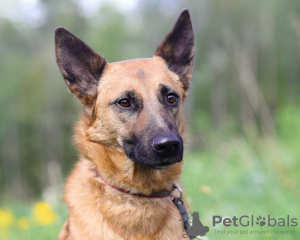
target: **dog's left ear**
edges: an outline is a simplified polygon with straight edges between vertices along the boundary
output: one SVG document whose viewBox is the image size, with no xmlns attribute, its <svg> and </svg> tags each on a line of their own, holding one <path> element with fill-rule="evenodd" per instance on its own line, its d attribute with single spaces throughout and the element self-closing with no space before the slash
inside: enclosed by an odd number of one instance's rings
<svg viewBox="0 0 300 240">
<path fill-rule="evenodd" d="M 97 97 L 97 89 L 99 81 L 103 71 L 106 64 L 106 60 L 87 45 L 82 41 L 64 28 L 58 27 L 55 32 L 55 42 L 56 56 L 57 62 L 68 88 L 80 101 L 84 105 L 89 108 L 92 107 Z"/>
<path fill-rule="evenodd" d="M 191 76 L 193 66 L 194 48 L 194 35 L 191 21 L 189 12 L 186 8 L 180 15 L 178 19 L 170 33 L 166 36 L 160 45 L 155 52 L 155 55 L 161 57 L 165 60 L 167 64 L 169 69 L 177 74 L 180 78 L 183 84 L 184 90 L 187 90 L 189 86 L 189 80 Z"/>
</svg>

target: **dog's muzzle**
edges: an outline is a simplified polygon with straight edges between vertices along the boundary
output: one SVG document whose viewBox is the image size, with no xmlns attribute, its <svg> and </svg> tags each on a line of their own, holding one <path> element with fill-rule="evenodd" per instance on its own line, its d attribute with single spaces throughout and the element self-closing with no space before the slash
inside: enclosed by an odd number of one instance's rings
<svg viewBox="0 0 300 240">
<path fill-rule="evenodd" d="M 145 166 L 151 167 L 158 170 L 166 169 L 170 167 L 176 163 L 181 161 L 183 157 L 183 142 L 181 136 L 177 133 L 169 131 L 166 133 L 160 133 L 155 135 L 151 138 L 146 140 L 142 137 L 140 138 L 136 138 L 136 141 L 123 141 L 123 147 L 128 157 L 133 161 Z"/>
</svg>

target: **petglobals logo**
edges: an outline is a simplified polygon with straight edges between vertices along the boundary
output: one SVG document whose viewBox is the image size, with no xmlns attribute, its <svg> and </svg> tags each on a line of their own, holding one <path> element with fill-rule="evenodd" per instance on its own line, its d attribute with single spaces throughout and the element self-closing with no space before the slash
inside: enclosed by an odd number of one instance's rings
<svg viewBox="0 0 300 240">
<path fill-rule="evenodd" d="M 230 227 L 232 226 L 236 227 L 240 226 L 245 227 L 252 226 L 252 227 L 257 225 L 262 227 L 263 226 L 273 227 L 277 226 L 282 227 L 290 227 L 288 226 L 294 227 L 298 226 L 298 219 L 296 218 L 292 218 L 288 215 L 284 218 L 275 218 L 268 215 L 267 218 L 263 216 L 259 216 L 255 218 L 252 214 L 251 216 L 244 215 L 238 218 L 235 215 L 231 218 L 227 217 L 223 218 L 220 216 L 213 216 L 212 223 L 213 227 L 218 226 L 216 225 L 221 224 L 226 227 Z"/>
<path fill-rule="evenodd" d="M 191 212 L 187 213 L 185 207 L 184 209 L 183 219 L 178 220 L 183 222 L 183 228 L 184 234 L 181 236 L 184 238 L 195 239 L 193 238 L 203 239 L 200 237 L 207 236 L 212 236 L 212 234 L 227 236 L 229 237 L 233 235 L 239 235 L 243 236 L 248 235 L 273 235 L 282 235 L 296 235 L 297 228 L 298 224 L 298 219 L 287 214 L 285 217 L 276 217 L 269 215 L 260 215 L 256 216 L 252 215 L 247 215 L 228 217 L 224 217 L 217 215 L 213 215 L 211 219 L 212 221 L 210 226 L 207 221 L 207 220 L 202 223 L 198 212 Z M 284 237 L 281 239 L 285 239 Z"/>
<path fill-rule="evenodd" d="M 261 234 L 268 235 L 280 235 L 295 234 L 296 230 L 295 229 L 298 225 L 298 219 L 287 215 L 284 217 L 277 218 L 270 215 L 265 216 L 243 215 L 239 217 L 234 216 L 230 217 L 212 216 L 212 226 L 216 228 L 213 233 L 220 235 L 236 235 L 238 234 L 243 235 L 247 234 L 252 235 L 258 234 L 263 235 Z M 222 227 L 223 229 L 218 229 L 218 227 Z M 225 230 L 223 227 L 226 227 Z"/>
</svg>

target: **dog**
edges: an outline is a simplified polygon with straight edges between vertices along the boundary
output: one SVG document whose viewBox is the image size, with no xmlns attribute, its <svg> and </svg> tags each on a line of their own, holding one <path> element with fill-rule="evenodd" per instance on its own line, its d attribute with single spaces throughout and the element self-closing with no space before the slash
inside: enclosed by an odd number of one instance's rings
<svg viewBox="0 0 300 240">
<path fill-rule="evenodd" d="M 60 27 L 55 30 L 55 42 L 56 60 L 69 91 L 75 95 L 84 106 L 84 111 L 75 128 L 74 142 L 79 152 L 80 159 L 66 180 L 64 199 L 68 207 L 68 217 L 58 237 L 59 240 L 118 240 L 183 239 L 182 216 L 172 200 L 178 193 L 172 186 L 177 183 L 182 169 L 183 149 L 182 135 L 184 131 L 182 105 L 185 100 L 193 67 L 194 47 L 194 35 L 189 12 L 186 8 L 180 15 L 172 29 L 156 50 L 152 58 L 136 59 L 110 63 L 71 33 Z"/>
</svg>

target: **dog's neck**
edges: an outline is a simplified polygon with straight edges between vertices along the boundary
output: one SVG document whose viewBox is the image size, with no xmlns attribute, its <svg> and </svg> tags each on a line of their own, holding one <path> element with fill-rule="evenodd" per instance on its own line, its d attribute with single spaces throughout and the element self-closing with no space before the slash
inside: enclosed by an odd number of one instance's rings
<svg viewBox="0 0 300 240">
<path fill-rule="evenodd" d="M 111 184 L 102 176 L 100 172 L 96 169 L 96 173 L 100 180 L 104 182 L 104 183 L 112 188 L 124 193 L 135 196 L 147 198 L 163 198 L 171 196 L 171 194 L 175 188 L 176 185 L 174 184 L 172 188 L 172 189 L 162 191 L 158 192 L 153 192 L 149 195 L 134 192 L 117 187 Z"/>
</svg>

